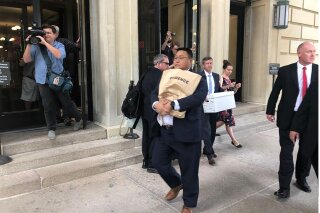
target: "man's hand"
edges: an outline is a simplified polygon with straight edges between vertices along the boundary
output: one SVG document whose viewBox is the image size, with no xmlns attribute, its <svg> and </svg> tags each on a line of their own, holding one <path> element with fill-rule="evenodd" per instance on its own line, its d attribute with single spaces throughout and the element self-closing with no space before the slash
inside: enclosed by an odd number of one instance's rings
<svg viewBox="0 0 320 213">
<path fill-rule="evenodd" d="M 294 145 L 296 141 L 298 138 L 299 140 L 299 133 L 294 131 L 290 131 L 289 136 L 289 137 L 293 143 Z"/>
<path fill-rule="evenodd" d="M 35 36 L 40 39 L 40 43 L 39 41 L 40 44 L 44 45 L 48 42 L 45 41 L 44 37 L 40 36 Z"/>
<path fill-rule="evenodd" d="M 31 35 L 28 35 L 25 40 L 28 44 L 29 42 L 29 38 L 30 40 Z"/>
<path fill-rule="evenodd" d="M 166 99 L 160 99 L 159 102 L 157 102 L 154 106 L 155 109 L 158 113 L 159 114 L 163 116 L 163 115 L 167 115 L 170 114 L 171 110 L 170 101 Z"/>
<path fill-rule="evenodd" d="M 274 122 L 274 115 L 267 115 L 268 122 L 269 121 Z"/>
</svg>

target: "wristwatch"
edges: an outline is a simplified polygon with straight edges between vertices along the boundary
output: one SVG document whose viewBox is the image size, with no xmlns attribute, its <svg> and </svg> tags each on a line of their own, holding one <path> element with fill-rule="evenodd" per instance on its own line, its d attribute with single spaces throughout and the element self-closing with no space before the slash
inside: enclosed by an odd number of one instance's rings
<svg viewBox="0 0 320 213">
<path fill-rule="evenodd" d="M 170 104 L 173 110 L 174 110 L 175 106 L 175 102 L 173 100 Z"/>
</svg>

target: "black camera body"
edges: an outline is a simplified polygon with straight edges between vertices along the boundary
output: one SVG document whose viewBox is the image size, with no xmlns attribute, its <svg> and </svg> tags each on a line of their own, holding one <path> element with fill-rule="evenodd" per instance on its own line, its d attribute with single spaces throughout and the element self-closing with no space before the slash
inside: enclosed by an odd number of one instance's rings
<svg viewBox="0 0 320 213">
<path fill-rule="evenodd" d="M 32 29 L 30 30 L 29 31 L 29 32 L 31 36 L 29 39 L 29 43 L 33 45 L 37 45 L 37 44 L 42 41 L 37 37 L 35 36 L 41 36 L 43 37 L 46 33 L 41 29 Z"/>
</svg>

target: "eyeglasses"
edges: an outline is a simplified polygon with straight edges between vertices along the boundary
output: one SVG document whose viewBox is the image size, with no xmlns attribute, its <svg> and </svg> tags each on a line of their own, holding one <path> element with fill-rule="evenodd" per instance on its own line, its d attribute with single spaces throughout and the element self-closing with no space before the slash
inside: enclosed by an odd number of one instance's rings
<svg viewBox="0 0 320 213">
<path fill-rule="evenodd" d="M 169 65 L 169 63 L 167 62 L 159 62 L 161 63 L 165 63 L 163 64 Z"/>
<path fill-rule="evenodd" d="M 187 57 L 175 57 L 174 60 L 182 60 L 186 58 L 189 58 Z"/>
</svg>

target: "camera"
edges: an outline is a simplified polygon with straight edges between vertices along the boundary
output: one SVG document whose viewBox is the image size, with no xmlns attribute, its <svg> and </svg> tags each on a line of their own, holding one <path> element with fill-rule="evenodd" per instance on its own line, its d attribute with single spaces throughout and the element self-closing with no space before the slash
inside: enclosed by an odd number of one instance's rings
<svg viewBox="0 0 320 213">
<path fill-rule="evenodd" d="M 34 29 L 29 30 L 29 32 L 31 36 L 29 39 L 29 43 L 33 45 L 37 45 L 37 44 L 42 41 L 37 37 L 35 36 L 42 36 L 42 37 L 46 34 L 42 29 L 36 28 L 32 28 Z"/>
<path fill-rule="evenodd" d="M 177 34 L 175 32 L 171 32 L 171 36 L 175 36 Z"/>
</svg>

